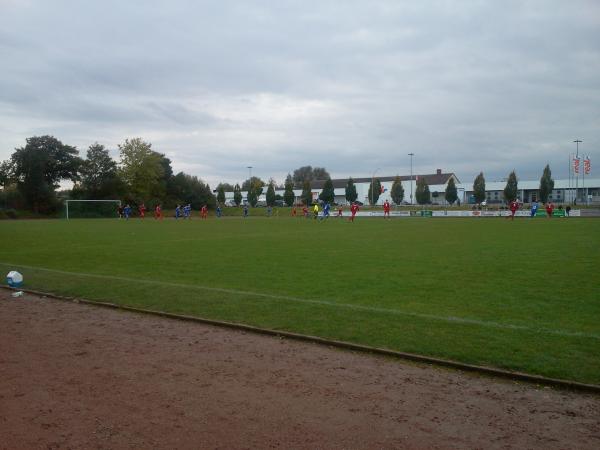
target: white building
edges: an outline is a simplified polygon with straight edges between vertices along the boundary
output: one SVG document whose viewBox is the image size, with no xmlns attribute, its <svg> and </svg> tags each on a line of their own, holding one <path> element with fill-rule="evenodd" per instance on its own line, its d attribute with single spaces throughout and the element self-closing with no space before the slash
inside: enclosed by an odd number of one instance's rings
<svg viewBox="0 0 600 450">
<path fill-rule="evenodd" d="M 431 194 L 431 204 L 438 205 L 446 205 L 445 193 L 449 180 L 453 178 L 457 188 L 458 198 L 461 204 L 474 203 L 473 190 L 473 182 L 467 183 L 461 183 L 454 173 L 444 173 L 439 168 L 435 174 L 413 175 L 412 180 L 409 175 L 400 176 L 404 191 L 404 204 L 416 204 L 415 194 L 417 179 L 425 178 Z M 580 178 L 577 183 L 572 179 L 563 179 L 555 180 L 554 189 L 550 195 L 550 200 L 555 203 L 600 204 L 600 178 Z M 539 180 L 518 181 L 518 198 L 523 202 L 528 203 L 539 200 Z M 506 185 L 506 181 L 500 182 L 486 182 L 486 200 L 488 204 L 499 204 L 504 203 L 503 191 Z M 357 200 L 364 204 L 371 204 L 368 193 L 372 178 L 353 178 L 357 193 Z M 387 200 L 392 203 L 391 194 L 392 185 L 397 176 L 376 177 L 381 183 L 384 192 L 380 194 L 376 204 L 381 205 Z M 334 189 L 335 203 L 344 205 L 348 203 L 345 198 L 345 189 L 349 178 L 332 179 Z M 325 180 L 318 180 L 311 183 L 312 198 L 316 201 L 323 188 Z M 301 204 L 302 189 L 294 189 L 295 204 Z M 226 192 L 226 203 L 233 203 L 233 192 Z M 259 201 L 260 206 L 266 204 L 265 187 Z M 284 190 L 276 190 L 276 195 L 283 196 Z M 244 203 L 247 197 L 247 192 L 243 191 L 242 194 Z"/>
<path fill-rule="evenodd" d="M 550 195 L 549 200 L 555 203 L 575 204 L 600 204 L 600 179 L 588 178 L 580 178 L 577 183 L 575 180 L 563 179 L 554 180 L 554 188 Z M 539 191 L 540 181 L 536 180 L 518 181 L 518 199 L 523 202 L 527 203 L 539 201 Z M 506 181 L 500 182 L 485 182 L 486 194 L 486 200 L 488 204 L 499 204 L 504 203 L 503 191 L 506 185 Z M 473 192 L 473 182 L 458 184 L 460 202 L 474 203 Z"/>
</svg>

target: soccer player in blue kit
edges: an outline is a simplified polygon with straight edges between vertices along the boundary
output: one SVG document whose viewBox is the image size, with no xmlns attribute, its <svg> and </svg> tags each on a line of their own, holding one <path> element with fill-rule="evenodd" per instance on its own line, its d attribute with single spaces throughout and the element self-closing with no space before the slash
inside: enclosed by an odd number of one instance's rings
<svg viewBox="0 0 600 450">
<path fill-rule="evenodd" d="M 537 202 L 533 202 L 531 206 L 531 218 L 535 217 L 537 212 L 538 207 L 538 203 Z"/>
<path fill-rule="evenodd" d="M 326 219 L 329 218 L 330 214 L 330 206 L 329 202 L 326 202 L 323 208 L 323 214 L 322 219 Z"/>
</svg>

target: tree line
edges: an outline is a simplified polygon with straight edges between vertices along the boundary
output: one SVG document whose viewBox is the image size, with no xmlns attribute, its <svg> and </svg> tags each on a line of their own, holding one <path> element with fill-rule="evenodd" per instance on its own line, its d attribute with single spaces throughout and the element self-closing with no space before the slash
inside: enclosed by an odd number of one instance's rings
<svg viewBox="0 0 600 450">
<path fill-rule="evenodd" d="M 415 199 L 419 205 L 432 204 L 432 196 L 438 196 L 437 192 L 431 193 L 425 177 L 417 177 L 416 184 Z M 546 166 L 540 179 L 539 199 L 542 203 L 546 203 L 554 187 L 554 182 L 549 165 Z M 514 169 L 509 175 L 503 192 L 504 200 L 508 203 L 517 199 L 518 193 L 518 180 Z M 293 189 L 299 187 L 295 172 L 294 176 L 288 174 L 284 186 L 284 194 L 282 199 L 286 205 L 290 206 L 294 204 L 295 198 Z M 475 202 L 479 204 L 486 200 L 486 189 L 483 171 L 475 179 L 473 185 L 473 193 Z M 390 194 L 393 203 L 400 206 L 404 201 L 404 189 L 401 179 L 398 175 L 392 183 Z M 333 183 L 328 173 L 322 190 L 318 197 L 319 201 L 333 203 L 335 198 Z M 460 203 L 454 177 L 450 177 L 443 196 L 448 204 Z M 367 200 L 373 205 L 377 203 L 382 192 L 381 181 L 376 177 L 369 185 L 368 196 Z M 308 177 L 301 183 L 302 189 L 300 200 L 306 205 L 311 205 L 313 201 L 311 185 L 312 178 Z M 256 199 L 262 194 L 262 188 L 265 184 L 259 179 L 254 179 L 243 186 L 249 189 L 255 189 L 254 195 L 248 194 L 251 205 L 255 206 Z M 345 200 L 351 203 L 356 201 L 358 197 L 354 180 L 350 176 L 345 187 Z M 273 206 L 278 199 L 275 195 L 275 185 L 272 178 L 267 186 L 266 205 Z M 242 199 L 241 193 L 236 185 L 239 195 L 235 198 L 235 203 L 239 205 Z M 225 195 L 223 190 L 222 196 L 224 200 Z"/>
<path fill-rule="evenodd" d="M 554 182 L 549 164 L 547 164 L 543 170 L 538 191 L 539 195 L 539 201 L 543 203 L 547 203 L 554 188 Z M 515 171 L 514 170 L 509 174 L 503 193 L 504 200 L 508 203 L 518 199 L 518 179 Z M 485 179 L 482 171 L 480 172 L 475 179 L 473 185 L 473 194 L 475 201 L 475 203 L 480 204 L 486 200 L 486 192 Z"/>
<path fill-rule="evenodd" d="M 37 136 L 26 139 L 26 145 L 16 149 L 9 160 L 0 163 L 0 182 L 3 188 L 1 201 L 5 208 L 28 209 L 38 213 L 52 213 L 60 208 L 62 199 L 120 199 L 132 205 L 153 205 L 160 204 L 167 208 L 189 203 L 197 210 L 204 205 L 215 206 L 216 199 L 209 186 L 197 177 L 180 172 L 174 175 L 169 159 L 164 154 L 154 151 L 151 144 L 140 138 L 127 139 L 118 146 L 120 155 L 119 162 L 112 159 L 108 151 L 103 145 L 96 143 L 88 148 L 85 159 L 79 156 L 79 152 L 75 147 L 64 144 L 53 136 Z M 66 180 L 73 181 L 73 188 L 69 191 L 57 192 L 61 182 Z"/>
<path fill-rule="evenodd" d="M 16 149 L 9 159 L 0 163 L 0 183 L 3 187 L 0 202 L 5 208 L 26 209 L 41 213 L 52 213 L 60 207 L 62 198 L 79 199 L 121 199 L 132 205 L 146 204 L 151 206 L 159 204 L 166 208 L 171 208 L 178 204 L 191 204 L 195 210 L 205 205 L 213 207 L 218 203 L 225 204 L 225 191 L 233 192 L 233 200 L 236 205 L 243 203 L 242 191 L 247 191 L 247 202 L 254 207 L 266 188 L 265 198 L 267 206 L 274 206 L 279 203 L 292 206 L 295 201 L 294 189 L 302 189 L 301 200 L 305 205 L 311 205 L 313 201 L 311 183 L 316 180 L 325 180 L 319 201 L 333 203 L 335 199 L 333 183 L 328 171 L 321 167 L 303 166 L 288 174 L 283 185 L 278 185 L 272 178 L 266 183 L 258 177 L 250 177 L 241 184 L 222 183 L 217 186 L 215 196 L 208 185 L 197 177 L 180 172 L 174 175 L 169 158 L 152 149 L 152 144 L 140 138 L 127 139 L 119 146 L 119 162 L 113 160 L 105 146 L 96 143 L 88 147 L 85 160 L 79 156 L 79 152 L 75 147 L 64 144 L 53 136 L 36 136 L 26 139 L 26 145 Z M 555 184 L 547 164 L 540 180 L 539 198 L 543 203 L 547 202 Z M 417 203 L 422 205 L 431 203 L 432 194 L 424 177 L 417 177 L 415 197 Z M 509 175 L 504 192 L 504 201 L 509 202 L 517 199 L 518 181 L 514 169 Z M 474 180 L 473 193 L 476 203 L 481 203 L 486 199 L 485 178 L 481 172 Z M 398 175 L 392 185 L 390 193 L 393 204 L 402 204 L 404 200 L 404 188 Z M 382 192 L 380 179 L 374 178 L 368 187 L 368 202 L 376 204 Z M 444 193 L 445 201 L 451 205 L 459 201 L 454 179 L 450 178 Z M 354 181 L 350 176 L 345 187 L 345 200 L 354 203 L 358 197 Z M 73 181 L 73 187 L 70 191 L 57 193 L 62 180 Z M 283 195 L 276 195 L 275 190 L 284 190 Z"/>
</svg>

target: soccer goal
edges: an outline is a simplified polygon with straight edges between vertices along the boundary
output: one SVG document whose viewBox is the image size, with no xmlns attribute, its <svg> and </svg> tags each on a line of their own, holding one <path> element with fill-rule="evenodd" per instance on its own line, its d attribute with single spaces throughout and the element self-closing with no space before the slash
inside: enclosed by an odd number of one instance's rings
<svg viewBox="0 0 600 450">
<path fill-rule="evenodd" d="M 120 200 L 65 200 L 66 220 L 77 218 L 114 218 L 118 217 L 118 207 L 122 205 Z"/>
</svg>

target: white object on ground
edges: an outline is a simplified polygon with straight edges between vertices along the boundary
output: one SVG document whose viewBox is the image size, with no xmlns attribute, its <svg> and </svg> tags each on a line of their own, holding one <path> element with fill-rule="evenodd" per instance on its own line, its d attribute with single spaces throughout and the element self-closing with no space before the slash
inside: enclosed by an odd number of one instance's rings
<svg viewBox="0 0 600 450">
<path fill-rule="evenodd" d="M 16 271 L 11 271 L 7 274 L 6 278 L 7 284 L 11 287 L 20 287 L 23 283 L 23 278 L 22 274 Z"/>
</svg>

